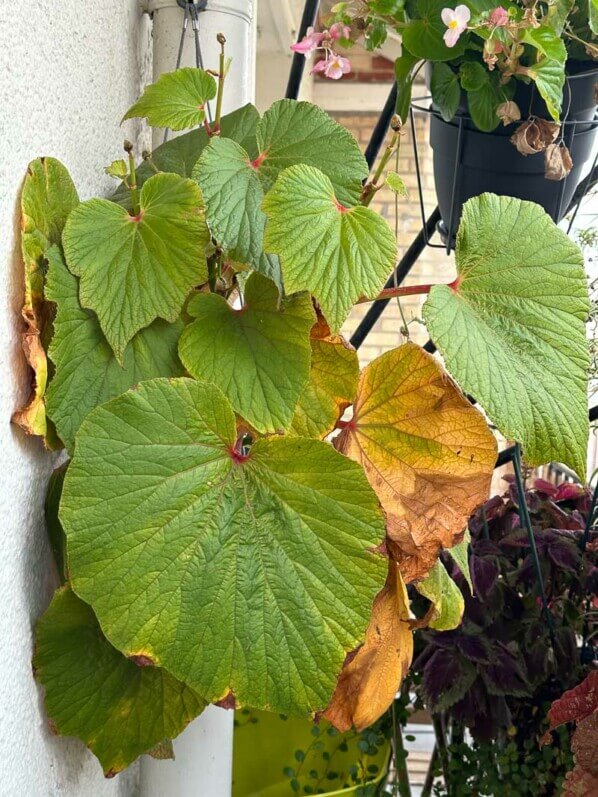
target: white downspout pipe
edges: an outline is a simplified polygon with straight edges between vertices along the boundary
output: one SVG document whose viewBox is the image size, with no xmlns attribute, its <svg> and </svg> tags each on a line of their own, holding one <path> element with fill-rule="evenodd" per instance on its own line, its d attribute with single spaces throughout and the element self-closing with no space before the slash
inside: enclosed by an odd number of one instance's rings
<svg viewBox="0 0 598 797">
<path fill-rule="evenodd" d="M 220 48 L 216 39 L 218 32 L 226 36 L 226 54 L 233 60 L 226 80 L 223 107 L 224 114 L 254 100 L 255 82 L 255 41 L 256 37 L 255 14 L 255 0 L 208 0 L 206 10 L 199 14 L 201 48 L 205 68 L 217 70 Z M 146 0 L 147 10 L 153 15 L 153 76 L 155 81 L 162 73 L 174 70 L 176 63 L 184 14 L 183 10 L 176 0 Z M 180 66 L 196 66 L 194 38 L 191 21 L 188 23 Z M 163 132 L 155 129 L 153 143 L 155 147 L 162 142 Z"/>
<path fill-rule="evenodd" d="M 156 760 L 148 756 L 142 756 L 140 771 L 140 797 L 230 797 L 232 780 L 233 712 L 210 705 L 174 742 L 175 761 Z M 219 50 L 216 35 L 223 32 L 227 41 L 226 52 L 233 60 L 226 80 L 223 107 L 224 114 L 254 100 L 255 66 L 255 0 L 208 0 L 207 9 L 199 14 L 201 47 L 205 68 L 217 69 Z M 154 81 L 164 72 L 172 71 L 176 64 L 184 12 L 175 0 L 146 0 L 146 10 L 153 15 L 153 75 Z M 192 25 L 189 21 L 180 66 L 195 66 L 195 49 Z M 154 131 L 154 147 L 162 142 L 162 131 Z"/>
</svg>

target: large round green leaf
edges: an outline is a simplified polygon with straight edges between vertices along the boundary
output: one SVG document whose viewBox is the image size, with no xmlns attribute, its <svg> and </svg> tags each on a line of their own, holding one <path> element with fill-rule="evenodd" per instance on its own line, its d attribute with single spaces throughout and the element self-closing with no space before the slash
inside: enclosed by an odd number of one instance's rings
<svg viewBox="0 0 598 797">
<path fill-rule="evenodd" d="M 37 625 L 36 645 L 33 663 L 37 679 L 45 688 L 46 710 L 56 732 L 62 735 L 79 737 L 98 758 L 107 777 L 112 777 L 159 743 L 177 736 L 191 720 L 201 713 L 205 704 L 194 691 L 161 669 L 141 666 L 127 659 L 106 640 L 90 607 L 78 598 L 68 586 L 57 590 L 49 607 Z"/>
<path fill-rule="evenodd" d="M 456 244 L 457 286 L 433 286 L 422 312 L 432 338 L 451 372 L 464 391 L 474 396 L 506 437 L 522 442 L 527 462 L 533 466 L 553 460 L 566 463 L 584 477 L 588 430 L 587 391 L 588 347 L 584 327 L 589 311 L 587 283 L 580 250 L 537 204 L 485 193 L 465 204 Z"/>
<path fill-rule="evenodd" d="M 155 83 L 148 85 L 142 95 L 123 117 L 123 121 L 130 118 L 146 117 L 150 125 L 169 128 L 173 130 L 181 130 L 201 124 L 205 117 L 205 104 L 216 96 L 216 82 L 210 74 L 200 69 L 189 67 L 184 67 L 172 72 L 162 74 Z"/>
<path fill-rule="evenodd" d="M 205 250 L 210 239 L 204 216 L 201 197 L 197 184 L 173 174 L 163 173 L 154 176 L 143 185 L 140 197 L 141 210 L 137 216 L 130 215 L 122 206 L 104 199 L 92 199 L 78 205 L 69 217 L 62 236 L 67 264 L 71 272 L 80 277 L 80 300 L 82 306 L 93 310 L 97 314 L 102 330 L 121 364 L 126 346 L 135 333 L 159 317 L 172 322 L 178 317 L 185 299 L 192 287 L 207 280 Z"/>
<path fill-rule="evenodd" d="M 154 377 L 181 376 L 184 371 L 177 354 L 178 342 L 183 326 L 180 320 L 170 324 L 159 319 L 135 335 L 125 350 L 122 365 L 118 363 L 101 330 L 95 313 L 80 307 L 78 295 L 78 279 L 66 269 L 60 250 L 55 245 L 46 253 L 49 265 L 46 281 L 46 297 L 56 303 L 56 316 L 54 322 L 54 334 L 48 352 L 54 367 L 54 374 L 47 390 L 46 403 L 48 417 L 52 420 L 65 447 L 72 452 L 79 425 L 88 412 L 96 406 L 124 392 L 139 381 Z"/>
<path fill-rule="evenodd" d="M 307 290 L 316 297 L 333 332 L 338 331 L 359 296 L 375 297 L 394 266 L 396 257 L 396 245 L 394 236 L 385 220 L 369 208 L 358 206 L 350 208 L 343 206 L 336 197 L 330 179 L 317 169 L 310 166 L 299 165 L 288 168 L 279 177 L 274 187 L 266 196 L 262 206 L 268 217 L 264 244 L 266 251 L 279 255 L 286 291 L 291 292 Z"/>
<path fill-rule="evenodd" d="M 189 684 L 207 699 L 301 714 L 325 708 L 346 655 L 363 641 L 374 597 L 385 581 L 385 560 L 374 551 L 384 537 L 384 518 L 360 467 L 318 440 L 275 438 L 255 442 L 247 456 L 238 447 L 234 413 L 223 394 L 213 385 L 186 379 L 152 380 L 92 411 L 78 433 L 76 453 L 66 477 L 61 505 L 61 519 L 67 536 L 70 574 L 75 591 L 91 603 L 109 640 L 127 655 L 143 656 Z"/>
<path fill-rule="evenodd" d="M 186 310 L 196 320 L 186 327 L 181 337 L 179 349 L 182 361 L 192 376 L 212 382 L 222 389 L 236 411 L 258 431 L 264 433 L 285 431 L 291 423 L 298 400 L 308 381 L 310 370 L 310 330 L 315 318 L 310 297 L 305 292 L 279 301 L 278 290 L 272 282 L 258 274 L 253 274 L 247 282 L 242 310 L 233 309 L 224 298 L 212 293 L 195 295 Z"/>
</svg>

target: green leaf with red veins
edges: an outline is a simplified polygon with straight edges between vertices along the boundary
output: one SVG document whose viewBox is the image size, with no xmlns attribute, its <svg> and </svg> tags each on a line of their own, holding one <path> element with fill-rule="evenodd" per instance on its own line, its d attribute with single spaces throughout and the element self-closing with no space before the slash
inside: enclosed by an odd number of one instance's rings
<svg viewBox="0 0 598 797">
<path fill-rule="evenodd" d="M 65 586 L 56 592 L 49 607 L 37 624 L 34 662 L 35 676 L 45 689 L 45 706 L 54 730 L 62 736 L 75 736 L 82 740 L 97 757 L 107 777 L 112 777 L 124 769 L 142 754 L 150 751 L 158 744 L 179 734 L 205 707 L 205 702 L 191 689 L 163 670 L 149 666 L 140 666 L 122 655 L 105 638 L 91 608 L 77 597 L 69 587 Z"/>
<path fill-rule="evenodd" d="M 316 167 L 330 179 L 336 196 L 343 204 L 352 205 L 358 201 L 362 188 L 362 181 L 369 175 L 367 164 L 357 142 L 345 127 L 333 120 L 325 111 L 310 103 L 285 99 L 274 103 L 265 113 L 257 128 L 256 134 L 259 151 L 257 161 L 259 165 L 258 172 L 266 192 L 271 188 L 281 171 L 293 165 L 300 164 Z"/>
<path fill-rule="evenodd" d="M 367 165 L 357 143 L 348 131 L 318 107 L 306 102 L 283 100 L 273 104 L 257 124 L 256 133 L 258 153 L 250 155 L 242 146 L 229 139 L 214 138 L 203 152 L 193 171 L 193 178 L 199 183 L 206 203 L 208 220 L 214 237 L 232 258 L 248 265 L 273 280 L 282 289 L 279 265 L 276 258 L 263 255 L 263 236 L 266 219 L 261 207 L 264 195 L 272 186 L 281 171 L 290 166 L 300 164 L 316 166 L 328 176 L 341 202 L 351 204 L 358 201 L 364 179 L 368 172 Z"/>
<path fill-rule="evenodd" d="M 122 120 L 139 117 L 145 117 L 151 126 L 168 128 L 178 131 L 202 124 L 205 118 L 205 104 L 216 96 L 216 82 L 212 76 L 201 69 L 186 67 L 172 72 L 162 74 L 155 83 L 148 85 L 142 95 L 126 113 Z"/>
<path fill-rule="evenodd" d="M 280 260 L 285 288 L 290 293 L 307 289 L 317 299 L 332 331 L 337 333 L 359 296 L 376 297 L 396 261 L 396 246 L 394 236 L 385 220 L 372 210 L 362 206 L 347 208 L 340 203 L 327 176 L 312 166 L 292 166 L 283 172 L 263 202 L 263 208 L 268 217 L 264 245 L 267 252 L 277 254 Z"/>
<path fill-rule="evenodd" d="M 54 366 L 54 374 L 47 390 L 46 403 L 48 417 L 52 420 L 65 447 L 72 453 L 75 442 L 75 435 L 84 417 L 94 407 L 124 392 L 141 380 L 156 377 L 183 376 L 184 369 L 178 357 L 177 348 L 183 324 L 178 318 L 172 325 L 159 319 L 135 335 L 125 350 L 122 365 L 118 363 L 110 346 L 103 335 L 95 313 L 81 307 L 78 295 L 78 279 L 68 271 L 58 247 L 53 247 L 47 252 L 48 268 L 46 283 L 46 297 L 56 304 L 54 335 L 47 353 Z"/>
<path fill-rule="evenodd" d="M 238 446 L 234 411 L 218 387 L 189 379 L 151 380 L 94 410 L 83 422 L 63 489 L 61 519 L 67 538 L 70 573 L 74 590 L 93 607 L 110 642 L 128 656 L 144 656 L 190 685 L 208 700 L 269 709 L 276 712 L 305 715 L 326 707 L 346 656 L 363 641 L 374 597 L 385 582 L 386 560 L 374 551 L 384 538 L 385 524 L 380 506 L 360 467 L 323 442 L 301 438 L 274 438 L 257 441 L 247 453 Z"/>
<path fill-rule="evenodd" d="M 204 216 L 202 199 L 196 183 L 173 174 L 161 173 L 149 179 L 143 186 L 140 196 L 140 213 L 133 217 L 120 205 L 105 199 L 92 199 L 78 205 L 68 218 L 63 235 L 63 243 L 67 264 L 71 272 L 80 277 L 80 304 L 96 312 L 103 332 L 121 365 L 126 346 L 136 333 L 159 317 L 171 322 L 175 321 L 191 288 L 206 281 L 208 276 L 205 253 L 210 237 Z"/>
<path fill-rule="evenodd" d="M 256 170 L 245 150 L 232 139 L 215 138 L 203 152 L 193 171 L 192 177 L 200 186 L 205 203 L 208 221 L 213 236 L 231 259 L 250 266 L 269 277 L 282 289 L 280 268 L 276 258 L 267 259 L 263 252 L 263 239 L 266 217 L 261 208 L 264 192 Z"/>
<path fill-rule="evenodd" d="M 234 310 L 224 298 L 215 294 L 200 293 L 190 301 L 187 311 L 195 320 L 184 329 L 179 346 L 180 357 L 191 375 L 217 385 L 223 391 L 235 410 L 260 433 L 276 433 L 287 429 L 291 423 L 297 403 L 308 382 L 310 370 L 310 330 L 315 319 L 310 296 L 304 292 L 279 301 L 278 290 L 272 282 L 258 274 L 253 274 L 247 281 L 242 310 Z"/>
<path fill-rule="evenodd" d="M 466 202 L 457 236 L 456 248 L 457 284 L 433 286 L 422 311 L 426 325 L 448 369 L 464 391 L 476 398 L 505 437 L 522 443 L 527 463 L 532 466 L 555 460 L 567 464 L 584 480 L 589 429 L 587 387 L 589 356 L 585 327 L 590 307 L 582 252 L 537 204 L 508 197 L 484 194 Z"/>
<path fill-rule="evenodd" d="M 190 131 L 169 140 L 154 149 L 151 154 L 152 165 L 161 171 L 175 173 L 182 177 L 191 177 L 193 169 L 203 151 L 211 140 L 204 128 Z M 250 159 L 257 157 L 257 145 L 255 139 L 256 125 L 260 117 L 255 106 L 248 104 L 222 117 L 221 124 L 220 138 L 232 139 L 241 145 L 249 154 Z M 156 173 L 149 162 L 143 161 L 136 167 L 136 179 L 139 188 Z M 110 199 L 130 208 L 130 190 L 122 183 Z"/>
</svg>

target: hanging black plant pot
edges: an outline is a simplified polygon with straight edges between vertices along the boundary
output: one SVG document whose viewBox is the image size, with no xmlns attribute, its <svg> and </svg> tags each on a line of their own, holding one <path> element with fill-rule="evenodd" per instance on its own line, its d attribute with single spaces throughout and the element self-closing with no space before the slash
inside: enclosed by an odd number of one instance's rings
<svg viewBox="0 0 598 797">
<path fill-rule="evenodd" d="M 556 222 L 562 219 L 581 180 L 584 168 L 591 156 L 598 131 L 596 112 L 595 85 L 598 80 L 598 65 L 578 64 L 582 69 L 568 75 L 564 91 L 564 110 L 567 114 L 562 129 L 563 138 L 573 160 L 573 168 L 565 179 L 558 181 L 546 179 L 543 153 L 523 156 L 510 141 L 510 137 L 517 128 L 517 124 L 503 126 L 490 133 L 477 131 L 468 115 L 465 95 L 454 119 L 446 123 L 432 107 L 431 114 L 430 141 L 433 151 L 433 164 L 436 193 L 445 230 L 453 232 L 457 229 L 463 204 L 471 197 L 487 192 L 510 196 L 539 203 Z M 519 83 L 514 99 L 524 116 L 550 119 L 547 109 L 532 85 Z"/>
</svg>

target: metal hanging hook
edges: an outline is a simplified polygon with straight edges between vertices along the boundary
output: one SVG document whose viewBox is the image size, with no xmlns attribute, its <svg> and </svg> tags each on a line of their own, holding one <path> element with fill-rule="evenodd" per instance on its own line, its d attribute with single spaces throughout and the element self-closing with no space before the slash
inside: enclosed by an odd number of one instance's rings
<svg viewBox="0 0 598 797">
<path fill-rule="evenodd" d="M 205 11 L 209 0 L 177 0 L 178 5 L 185 10 L 189 9 L 191 6 L 197 12 Z"/>
</svg>

